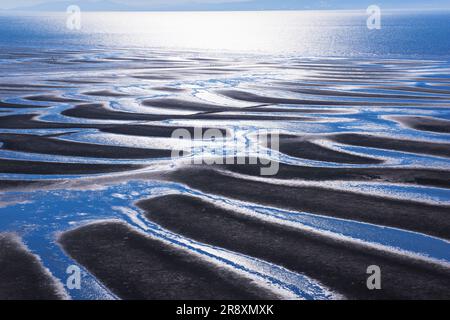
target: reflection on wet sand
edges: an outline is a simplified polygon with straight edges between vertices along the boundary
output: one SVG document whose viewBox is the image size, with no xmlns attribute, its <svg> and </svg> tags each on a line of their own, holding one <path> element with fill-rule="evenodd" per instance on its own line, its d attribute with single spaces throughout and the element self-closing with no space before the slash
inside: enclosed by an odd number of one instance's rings
<svg viewBox="0 0 450 320">
<path fill-rule="evenodd" d="M 33 52 L 23 56 L 11 54 L 15 72 L 24 71 L 20 83 L 13 77 L 4 76 L 0 88 L 0 175 L 1 202 L 5 204 L 1 222 L 4 229 L 13 231 L 15 209 L 25 211 L 35 227 L 27 236 L 37 236 L 48 245 L 33 249 L 54 275 L 47 275 L 31 253 L 8 235 L 0 238 L 0 255 L 15 254 L 22 261 L 27 277 L 44 282 L 37 297 L 64 298 L 64 294 L 55 292 L 65 259 L 81 266 L 86 274 L 106 293 L 119 298 L 186 299 L 361 298 L 449 298 L 450 181 L 449 106 L 449 79 L 443 76 L 448 67 L 444 62 L 388 60 L 384 63 L 367 59 L 257 59 L 249 55 L 232 57 L 202 57 L 197 53 L 176 53 L 172 59 L 165 53 L 103 52 L 99 49 L 92 52 L 57 51 L 58 61 L 45 59 L 48 53 Z M 280 130 L 280 149 L 273 161 L 280 162 L 276 176 L 261 177 L 259 164 L 192 165 L 191 160 L 201 155 L 202 146 L 230 147 L 222 141 L 195 141 L 199 149 L 185 150 L 185 142 L 172 138 L 172 132 L 179 127 L 192 134 L 197 130 L 217 129 L 230 145 L 235 137 L 244 145 L 256 146 L 258 129 Z M 365 287 L 365 268 L 372 264 L 380 265 L 386 274 L 384 291 L 370 292 Z M 305 222 L 293 221 L 287 226 L 281 222 L 286 217 L 303 215 L 328 222 L 305 227 Z M 70 192 L 71 188 L 80 198 L 77 207 L 68 206 L 71 196 L 60 197 L 59 192 Z M 245 204 L 251 215 L 222 205 L 229 202 Z M 267 221 L 254 212 L 264 210 L 278 217 Z M 38 205 L 53 197 L 59 199 L 55 210 L 51 205 Z M 183 158 L 171 158 L 171 150 L 184 150 Z M 9 294 L 12 284 L 0 287 L 0 295 Z M 14 203 L 10 199 L 19 196 L 31 200 Z M 373 228 L 386 236 L 370 237 Z M 101 199 L 91 199 L 91 195 L 101 191 Z M 78 299 L 92 294 L 81 290 Z M 43 249 L 48 247 L 58 252 L 53 255 Z"/>
</svg>

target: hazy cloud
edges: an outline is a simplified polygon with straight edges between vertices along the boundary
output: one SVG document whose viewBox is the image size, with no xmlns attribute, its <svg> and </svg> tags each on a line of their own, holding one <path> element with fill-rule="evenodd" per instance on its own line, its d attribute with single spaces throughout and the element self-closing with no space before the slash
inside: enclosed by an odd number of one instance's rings
<svg viewBox="0 0 450 320">
<path fill-rule="evenodd" d="M 374 2 L 373 0 L 0 0 L 0 9 L 31 8 L 59 8 L 64 5 L 69 4 L 75 4 L 89 8 L 106 8 L 106 10 L 113 8 L 120 10 L 150 10 L 154 9 L 183 10 L 191 8 L 205 10 L 215 9 L 224 10 L 235 10 L 281 9 L 363 9 Z M 438 8 L 450 8 L 450 2 L 447 0 L 411 0 L 407 1 L 401 0 L 377 0 L 375 3 L 384 8 L 425 8 L 429 9 Z"/>
</svg>

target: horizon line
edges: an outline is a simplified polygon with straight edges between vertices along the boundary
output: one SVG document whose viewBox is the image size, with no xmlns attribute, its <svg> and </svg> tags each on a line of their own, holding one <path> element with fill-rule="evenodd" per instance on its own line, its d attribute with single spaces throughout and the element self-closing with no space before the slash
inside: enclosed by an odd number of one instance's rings
<svg viewBox="0 0 450 320">
<path fill-rule="evenodd" d="M 203 9 L 205 10 L 199 9 L 194 10 L 186 9 L 175 9 L 171 10 L 163 9 L 145 9 L 123 10 L 83 10 L 82 6 L 79 6 L 83 12 L 112 12 L 116 13 L 121 12 L 127 13 L 136 12 L 204 12 L 284 12 L 307 11 L 333 11 L 352 12 L 356 12 L 365 11 L 367 8 L 363 8 L 357 9 L 358 8 L 348 9 L 341 8 L 335 9 L 304 8 L 302 9 L 232 9 L 234 10 L 226 9 L 215 9 L 217 10 Z M 22 9 L 17 8 L 13 9 L 0 9 L 0 12 L 21 13 L 65 13 L 65 10 L 36 10 Z M 443 7 L 439 8 L 390 8 L 386 9 L 380 8 L 384 11 L 405 11 L 403 12 L 412 11 L 437 11 L 441 10 L 450 11 L 450 7 Z"/>
</svg>

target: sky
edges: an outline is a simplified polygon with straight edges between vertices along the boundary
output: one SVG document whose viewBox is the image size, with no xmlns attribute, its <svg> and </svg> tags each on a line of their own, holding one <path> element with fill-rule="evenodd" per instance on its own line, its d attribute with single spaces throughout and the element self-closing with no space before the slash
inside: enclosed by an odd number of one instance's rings
<svg viewBox="0 0 450 320">
<path fill-rule="evenodd" d="M 83 9 L 89 11 L 94 11 L 103 10 L 107 11 L 138 10 L 244 10 L 266 10 L 321 9 L 363 9 L 372 4 L 376 4 L 387 9 L 450 9 L 450 0 L 0 0 L 0 10 L 4 10 L 23 9 L 33 11 L 55 11 L 63 10 L 72 4 L 78 5 Z"/>
</svg>

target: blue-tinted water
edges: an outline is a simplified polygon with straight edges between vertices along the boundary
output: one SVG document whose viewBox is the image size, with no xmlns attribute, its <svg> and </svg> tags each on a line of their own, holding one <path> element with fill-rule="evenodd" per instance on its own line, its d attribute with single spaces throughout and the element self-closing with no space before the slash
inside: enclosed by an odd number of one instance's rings
<svg viewBox="0 0 450 320">
<path fill-rule="evenodd" d="M 368 16 L 364 11 L 305 11 L 301 12 L 270 12 L 140 13 L 81 13 L 81 30 L 69 30 L 66 26 L 67 15 L 55 13 L 42 16 L 42 14 L 24 14 L 20 16 L 0 15 L 0 43 L 6 47 L 17 46 L 30 46 L 45 47 L 49 49 L 74 47 L 89 48 L 100 46 L 124 48 L 128 49 L 137 47 L 171 49 L 262 53 L 294 55 L 304 57 L 328 57 L 333 56 L 360 57 L 441 58 L 450 56 L 450 39 L 449 34 L 450 12 L 381 11 L 381 29 L 368 30 L 366 23 Z"/>
</svg>

